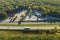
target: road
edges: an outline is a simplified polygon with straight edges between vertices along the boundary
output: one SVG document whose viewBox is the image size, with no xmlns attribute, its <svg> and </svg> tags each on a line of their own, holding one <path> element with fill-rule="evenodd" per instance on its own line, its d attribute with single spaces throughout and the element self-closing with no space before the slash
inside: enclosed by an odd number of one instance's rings
<svg viewBox="0 0 60 40">
<path fill-rule="evenodd" d="M 1 29 L 4 30 L 22 30 L 26 29 L 35 30 L 42 30 L 40 29 L 44 30 L 48 30 L 56 28 L 54 27 L 24 27 L 26 26 L 22 27 L 18 27 L 12 26 L 13 27 L 9 26 L 0 26 L 0 31 Z M 60 29 L 60 27 L 57 27 L 57 29 Z"/>
</svg>

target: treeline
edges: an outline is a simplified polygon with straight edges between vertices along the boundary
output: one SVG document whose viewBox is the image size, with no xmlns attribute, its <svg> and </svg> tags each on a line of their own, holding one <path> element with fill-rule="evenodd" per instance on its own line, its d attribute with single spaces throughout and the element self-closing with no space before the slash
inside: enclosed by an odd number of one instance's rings
<svg viewBox="0 0 60 40">
<path fill-rule="evenodd" d="M 14 11 L 21 7 L 26 7 L 24 8 L 31 9 L 42 10 L 43 11 L 43 15 L 47 15 L 47 14 L 52 16 L 60 18 L 60 1 L 58 0 L 0 0 L 0 14 L 6 17 L 7 14 L 7 18 L 9 14 Z"/>
</svg>

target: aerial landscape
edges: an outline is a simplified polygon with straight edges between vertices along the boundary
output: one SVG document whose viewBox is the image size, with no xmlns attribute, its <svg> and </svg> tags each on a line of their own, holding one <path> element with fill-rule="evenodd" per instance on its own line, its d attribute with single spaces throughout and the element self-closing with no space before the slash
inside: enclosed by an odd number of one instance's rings
<svg viewBox="0 0 60 40">
<path fill-rule="evenodd" d="M 60 0 L 0 0 L 0 40 L 60 40 Z"/>
</svg>

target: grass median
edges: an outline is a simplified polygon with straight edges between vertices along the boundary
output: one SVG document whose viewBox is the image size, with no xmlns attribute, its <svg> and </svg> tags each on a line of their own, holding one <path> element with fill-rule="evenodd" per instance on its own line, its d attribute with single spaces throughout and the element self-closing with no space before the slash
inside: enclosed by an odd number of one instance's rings
<svg viewBox="0 0 60 40">
<path fill-rule="evenodd" d="M 0 26 L 13 26 L 17 27 L 15 26 L 19 27 L 17 26 L 23 27 L 28 26 L 29 27 L 33 27 L 31 26 L 36 27 L 56 27 L 60 25 L 60 24 L 19 24 L 21 25 L 15 24 L 0 24 Z"/>
</svg>

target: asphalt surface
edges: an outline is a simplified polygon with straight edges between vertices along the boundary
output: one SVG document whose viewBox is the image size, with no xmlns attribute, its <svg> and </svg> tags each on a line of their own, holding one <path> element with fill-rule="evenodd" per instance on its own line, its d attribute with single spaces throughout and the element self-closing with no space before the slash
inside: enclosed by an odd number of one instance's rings
<svg viewBox="0 0 60 40">
<path fill-rule="evenodd" d="M 6 30 L 22 30 L 26 29 L 35 30 L 42 30 L 40 29 L 44 30 L 48 30 L 56 28 L 54 27 L 24 27 L 26 26 L 22 27 L 18 27 L 12 26 L 13 27 L 9 26 L 0 26 L 0 31 L 1 29 Z M 60 29 L 60 27 L 57 27 L 57 29 Z"/>
</svg>

